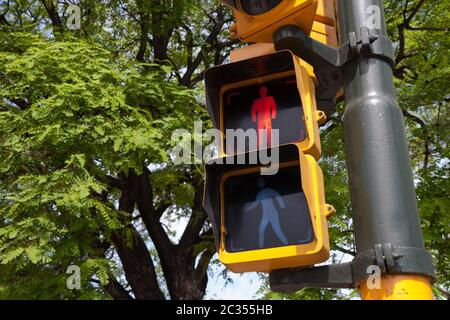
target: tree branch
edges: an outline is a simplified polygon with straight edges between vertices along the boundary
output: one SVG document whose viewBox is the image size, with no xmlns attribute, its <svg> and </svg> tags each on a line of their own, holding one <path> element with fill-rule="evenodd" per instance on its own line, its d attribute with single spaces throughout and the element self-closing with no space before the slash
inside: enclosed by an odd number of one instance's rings
<svg viewBox="0 0 450 320">
<path fill-rule="evenodd" d="M 126 278 L 133 291 L 134 294 L 137 299 L 142 299 L 161 300 L 165 298 L 159 287 L 155 269 L 152 259 L 143 239 L 132 225 L 130 221 L 124 221 L 127 227 L 128 232 L 131 232 L 131 238 L 132 242 L 131 247 L 125 238 L 118 232 L 112 233 L 112 239 L 122 263 Z M 136 194 L 132 179 L 122 176 L 124 188 L 119 203 L 119 210 L 130 213 L 130 219 L 136 202 Z"/>
<path fill-rule="evenodd" d="M 192 62 L 185 73 L 182 78 L 182 82 L 181 84 L 185 86 L 190 87 L 191 81 L 192 76 L 202 62 L 203 57 L 206 53 L 206 52 L 216 40 L 222 29 L 224 25 L 224 14 L 223 9 L 219 6 L 217 13 L 218 18 L 213 27 L 210 33 L 203 44 L 199 52 L 196 57 Z"/>
<path fill-rule="evenodd" d="M 164 16 L 168 13 L 163 11 L 163 3 L 159 0 L 153 0 L 152 2 L 154 6 L 153 10 L 151 11 L 152 31 L 153 37 L 151 41 L 151 44 L 153 48 L 154 58 L 157 61 L 162 61 L 167 60 L 167 52 L 168 46 L 174 30 L 174 26 L 173 23 L 165 23 Z"/>
<path fill-rule="evenodd" d="M 41 2 L 46 10 L 51 21 L 53 26 L 53 30 L 55 35 L 60 34 L 62 34 L 64 30 L 62 22 L 60 17 L 58 13 L 58 9 L 55 5 L 54 1 L 50 0 L 41 0 Z"/>
<path fill-rule="evenodd" d="M 434 287 L 443 295 L 449 300 L 450 300 L 450 292 L 448 292 L 436 285 Z"/>
<path fill-rule="evenodd" d="M 405 26 L 408 26 L 414 17 L 423 5 L 424 4 L 426 0 L 419 0 L 417 4 L 414 8 L 411 13 L 406 19 L 404 22 Z"/>
<path fill-rule="evenodd" d="M 10 8 L 10 1 L 8 0 L 7 3 L 6 8 L 0 15 L 0 24 L 4 24 L 8 26 L 10 26 L 10 24 L 6 19 L 6 15 L 8 12 Z"/>
<path fill-rule="evenodd" d="M 351 256 L 356 256 L 356 252 L 352 250 L 346 249 L 338 245 L 335 245 L 336 249 L 346 254 L 353 255 Z"/>
<path fill-rule="evenodd" d="M 431 31 L 442 32 L 446 32 L 450 31 L 450 27 L 441 27 L 443 28 L 435 27 L 415 27 L 407 26 L 406 29 L 410 31 Z"/>
<path fill-rule="evenodd" d="M 211 260 L 215 253 L 215 250 L 211 250 L 207 249 L 202 254 L 195 271 L 202 275 L 206 276 L 207 274 L 207 269 Z"/>
<path fill-rule="evenodd" d="M 136 58 L 138 61 L 143 62 L 145 59 L 145 54 L 147 47 L 147 41 L 149 30 L 149 25 L 150 15 L 147 9 L 144 4 L 143 0 L 136 0 L 136 4 L 138 8 L 140 19 L 139 18 L 140 34 L 139 49 Z"/>
<path fill-rule="evenodd" d="M 399 34 L 399 52 L 395 60 L 395 63 L 398 64 L 404 59 L 406 58 L 405 53 L 405 37 L 404 33 L 405 29 L 407 29 L 411 28 L 410 24 L 412 20 L 423 5 L 424 4 L 426 0 L 419 0 L 415 7 L 412 9 L 410 14 L 411 15 L 407 16 L 407 12 L 411 10 L 408 10 L 409 1 L 406 1 L 404 6 L 403 13 L 403 21 L 401 24 L 397 25 L 397 29 Z"/>
<path fill-rule="evenodd" d="M 134 172 L 130 173 L 137 187 L 136 190 L 136 199 L 138 208 L 145 226 L 158 252 L 161 261 L 169 259 L 173 252 L 174 247 L 167 234 L 161 224 L 158 217 L 155 213 L 155 209 L 153 205 L 153 192 L 149 177 L 149 172 L 147 168 L 144 168 L 143 175 L 137 176 Z"/>
<path fill-rule="evenodd" d="M 114 300 L 133 300 L 133 299 L 124 287 L 115 279 L 110 279 L 109 283 L 105 286 L 104 285 L 105 290 L 109 293 Z"/>
<path fill-rule="evenodd" d="M 192 213 L 190 219 L 180 240 L 179 245 L 183 251 L 190 251 L 198 238 L 207 218 L 207 217 L 202 207 L 203 189 L 202 185 L 196 189 L 194 200 L 194 203 L 192 209 Z"/>
<path fill-rule="evenodd" d="M 424 157 L 423 168 L 425 171 L 428 167 L 429 159 L 430 154 L 431 156 L 430 147 L 430 142 L 431 138 L 426 124 L 423 120 L 416 116 L 410 113 L 406 110 L 402 108 L 402 112 L 404 116 L 419 124 L 423 132 L 424 136 L 424 151 L 423 153 Z"/>
</svg>

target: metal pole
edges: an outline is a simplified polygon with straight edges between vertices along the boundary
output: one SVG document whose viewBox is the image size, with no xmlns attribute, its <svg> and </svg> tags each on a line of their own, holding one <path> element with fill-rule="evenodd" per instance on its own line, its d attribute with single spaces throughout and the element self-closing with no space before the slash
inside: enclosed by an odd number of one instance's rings
<svg viewBox="0 0 450 320">
<path fill-rule="evenodd" d="M 359 54 L 358 58 L 346 64 L 343 70 L 346 105 L 345 113 L 343 117 L 352 203 L 352 210 L 357 251 L 360 254 L 377 246 L 391 244 L 393 248 L 397 247 L 410 248 L 416 252 L 426 254 L 419 219 L 414 186 L 402 113 L 396 101 L 392 69 L 387 61 L 379 57 Z M 371 34 L 387 38 L 383 6 L 381 0 L 337 0 L 338 27 L 341 45 L 349 40 L 349 34 L 353 32 L 360 38 L 362 28 L 369 28 Z M 430 279 L 424 276 L 414 275 L 387 275 L 382 277 L 381 288 L 377 290 L 369 289 L 364 282 L 360 285 L 362 299 L 432 299 Z"/>
</svg>

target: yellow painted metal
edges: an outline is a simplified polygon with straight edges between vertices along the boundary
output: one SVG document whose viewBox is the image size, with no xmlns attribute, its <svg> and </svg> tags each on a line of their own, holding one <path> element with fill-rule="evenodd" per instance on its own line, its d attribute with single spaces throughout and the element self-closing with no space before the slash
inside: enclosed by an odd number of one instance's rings
<svg viewBox="0 0 450 320">
<path fill-rule="evenodd" d="M 315 86 L 312 67 L 296 56 L 292 55 L 294 70 L 245 80 L 225 86 L 221 88 L 220 115 L 219 124 L 222 135 L 225 131 L 224 118 L 225 111 L 223 97 L 227 90 L 258 84 L 295 75 L 297 82 L 297 87 L 302 103 L 304 118 L 297 120 L 306 122 L 307 138 L 303 141 L 296 144 L 299 149 L 299 161 L 280 164 L 280 167 L 300 166 L 301 174 L 301 185 L 306 197 L 314 231 L 314 240 L 309 244 L 285 246 L 281 247 L 246 251 L 242 252 L 227 252 L 225 245 L 225 241 L 227 234 L 226 225 L 224 187 L 228 178 L 249 174 L 259 171 L 259 167 L 249 169 L 232 171 L 222 176 L 220 191 L 221 207 L 220 211 L 221 222 L 219 254 L 219 259 L 232 271 L 237 273 L 248 272 L 268 272 L 278 269 L 313 265 L 328 260 L 330 251 L 327 219 L 337 212 L 333 206 L 326 204 L 325 199 L 323 175 L 317 161 L 320 157 L 321 151 L 319 128 L 318 124 L 326 120 L 325 113 L 317 110 Z M 275 52 L 273 44 L 263 44 L 259 43 L 243 49 L 238 49 L 232 56 L 234 62 L 252 58 Z M 326 32 L 330 26 L 321 27 L 317 23 L 315 31 Z M 224 145 L 222 141 L 220 153 L 221 157 L 227 156 L 224 151 Z"/>
<path fill-rule="evenodd" d="M 335 13 L 334 0 L 318 0 L 317 5 L 310 1 L 286 0 L 269 12 L 260 16 L 248 16 L 239 8 L 233 10 L 236 19 L 236 23 L 231 26 L 230 31 L 233 36 L 247 42 L 266 43 L 272 43 L 272 36 L 274 31 L 282 25 L 295 24 L 301 27 L 304 32 L 308 34 L 314 39 L 331 46 L 336 47 L 338 46 L 335 18 Z M 296 19 L 297 14 L 302 16 L 301 22 L 294 23 L 288 19 Z M 317 7 L 315 13 L 312 9 Z"/>
<path fill-rule="evenodd" d="M 232 50 L 230 54 L 230 58 L 231 62 L 236 62 L 245 60 L 265 55 L 271 54 L 276 52 L 273 44 L 267 43 L 256 43 L 245 47 Z M 300 59 L 300 63 L 308 72 L 309 76 L 314 78 L 312 79 L 317 86 L 317 80 L 314 74 L 314 70 L 312 66 L 304 61 Z"/>
<path fill-rule="evenodd" d="M 223 98 L 224 94 L 227 90 L 256 84 L 262 84 L 269 81 L 294 75 L 296 75 L 298 92 L 299 92 L 303 107 L 304 119 L 297 119 L 300 121 L 304 121 L 307 129 L 307 136 L 304 141 L 300 142 L 298 145 L 303 152 L 311 155 L 317 160 L 319 160 L 321 155 L 321 148 L 319 131 L 317 114 L 315 88 L 314 83 L 308 73 L 307 69 L 302 65 L 302 61 L 293 55 L 292 56 L 294 63 L 295 69 L 291 71 L 250 79 L 225 86 L 221 89 L 220 116 L 220 130 L 225 138 L 224 115 L 226 111 L 224 107 Z M 221 143 L 220 157 L 227 156 L 224 149 L 224 143 Z"/>
<path fill-rule="evenodd" d="M 231 62 L 236 62 L 261 56 L 273 53 L 277 52 L 276 51 L 272 43 L 256 43 L 246 47 L 233 50 L 230 55 Z M 334 47 L 338 47 L 337 33 L 335 28 L 318 22 L 314 22 L 313 25 L 310 36 L 314 39 L 330 46 Z M 299 62 L 308 72 L 309 76 L 312 77 L 314 83 L 317 87 L 318 82 L 314 72 L 314 69 L 311 65 L 300 59 Z M 342 96 L 341 92 L 338 96 Z"/>
<path fill-rule="evenodd" d="M 336 28 L 319 22 L 315 21 L 312 28 L 311 32 L 310 37 L 320 42 L 336 48 L 338 47 L 338 43 L 337 34 Z"/>
<path fill-rule="evenodd" d="M 280 26 L 292 24 L 301 28 L 305 33 L 309 34 L 311 30 L 313 22 L 317 12 L 318 0 L 285 0 L 273 9 L 263 14 L 256 16 L 251 16 L 245 13 L 240 2 L 245 0 L 239 0 L 237 3 L 237 8 L 233 8 L 233 12 L 236 20 L 236 25 L 230 31 L 243 41 L 247 42 L 270 43 L 273 41 L 273 34 Z"/>
<path fill-rule="evenodd" d="M 382 276 L 379 289 L 370 289 L 366 281 L 364 281 L 360 284 L 361 298 L 364 300 L 433 300 L 433 295 L 430 281 L 427 277 L 416 275 L 385 275 L 387 276 Z"/>
<path fill-rule="evenodd" d="M 318 6 L 316 14 L 314 20 L 321 23 L 334 27 L 336 26 L 335 19 L 335 9 L 334 0 L 319 0 L 318 2 Z"/>
<path fill-rule="evenodd" d="M 250 16 L 245 14 L 239 1 L 237 1 L 237 8 L 233 8 L 233 12 L 235 16 L 236 22 L 230 29 L 232 35 L 246 42 L 254 42 L 254 44 L 245 48 L 240 48 L 231 52 L 231 60 L 235 62 L 275 52 L 272 42 L 272 37 L 277 28 L 283 25 L 294 24 L 299 26 L 305 33 L 309 34 L 311 38 L 333 47 L 338 47 L 335 9 L 334 0 L 285 0 L 272 10 L 260 16 Z M 318 83 L 313 67 L 302 60 L 301 65 L 306 68 L 315 85 L 319 84 Z M 343 92 L 340 92 L 337 97 L 343 96 Z"/>
<path fill-rule="evenodd" d="M 305 155 L 299 148 L 299 161 L 280 164 L 280 168 L 295 166 L 300 166 L 301 170 L 301 184 L 309 207 L 315 238 L 312 242 L 308 244 L 287 246 L 274 248 L 254 250 L 232 253 L 226 251 L 225 244 L 225 238 L 228 231 L 223 227 L 221 231 L 221 235 L 219 253 L 219 259 L 223 263 L 232 271 L 237 273 L 248 272 L 268 272 L 278 269 L 312 265 L 318 263 L 326 261 L 329 256 L 329 243 L 327 219 L 331 206 L 325 203 L 324 185 L 322 172 L 315 159 L 309 155 Z M 233 171 L 227 174 L 222 178 L 221 185 L 221 225 L 225 226 L 226 218 L 224 215 L 225 210 L 224 187 L 225 181 L 231 177 L 259 172 L 260 167 L 250 169 Z"/>
<path fill-rule="evenodd" d="M 273 43 L 256 43 L 245 47 L 232 50 L 230 54 L 230 58 L 231 62 L 236 62 L 253 58 L 274 53 L 276 52 Z"/>
</svg>

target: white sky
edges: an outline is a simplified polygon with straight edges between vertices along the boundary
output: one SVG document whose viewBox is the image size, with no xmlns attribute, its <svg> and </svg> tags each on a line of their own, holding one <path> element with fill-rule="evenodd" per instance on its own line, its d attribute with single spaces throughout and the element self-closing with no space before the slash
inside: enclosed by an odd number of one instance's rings
<svg viewBox="0 0 450 320">
<path fill-rule="evenodd" d="M 207 300 L 252 300 L 261 298 L 261 295 L 256 294 L 261 287 L 263 283 L 256 273 L 235 274 L 231 272 L 227 273 L 233 282 L 226 285 L 226 280 L 222 277 L 221 272 L 225 267 L 223 264 L 213 266 L 212 276 L 210 275 L 206 292 L 204 299 Z M 217 258 L 217 254 L 216 256 L 213 258 Z"/>
</svg>

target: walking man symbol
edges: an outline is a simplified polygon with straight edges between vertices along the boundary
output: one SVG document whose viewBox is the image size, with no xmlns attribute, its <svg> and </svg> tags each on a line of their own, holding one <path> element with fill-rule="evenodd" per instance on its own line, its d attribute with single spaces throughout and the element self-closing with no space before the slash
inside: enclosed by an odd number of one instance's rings
<svg viewBox="0 0 450 320">
<path fill-rule="evenodd" d="M 261 204 L 262 210 L 262 216 L 261 221 L 259 225 L 258 232 L 258 242 L 259 248 L 264 248 L 265 234 L 268 226 L 271 225 L 272 228 L 277 236 L 285 246 L 288 244 L 288 240 L 285 235 L 281 229 L 279 218 L 279 214 L 273 202 L 276 201 L 283 210 L 286 206 L 281 196 L 278 192 L 273 189 L 269 187 L 265 187 L 266 183 L 264 179 L 260 177 L 257 181 L 258 186 L 262 189 L 258 193 L 254 202 L 249 203 L 245 205 L 244 209 L 246 212 L 252 210 Z"/>
<path fill-rule="evenodd" d="M 272 143 L 272 120 L 277 118 L 277 106 L 274 97 L 270 96 L 267 96 L 268 92 L 267 87 L 263 86 L 259 90 L 259 98 L 254 101 L 251 111 L 252 121 L 257 123 L 258 135 L 258 147 L 270 147 Z"/>
</svg>

